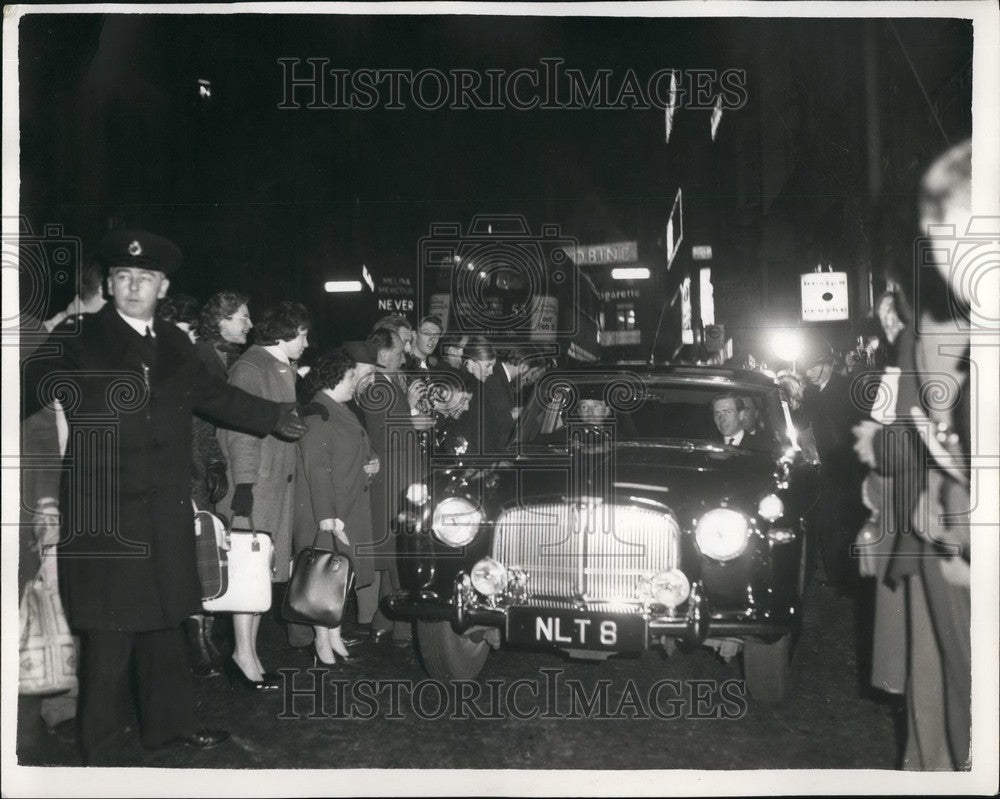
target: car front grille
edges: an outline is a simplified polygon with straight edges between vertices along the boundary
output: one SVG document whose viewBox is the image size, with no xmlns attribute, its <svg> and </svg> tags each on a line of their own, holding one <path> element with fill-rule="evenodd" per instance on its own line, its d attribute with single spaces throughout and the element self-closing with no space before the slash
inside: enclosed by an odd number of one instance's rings
<svg viewBox="0 0 1000 799">
<path fill-rule="evenodd" d="M 637 604 L 636 589 L 639 575 L 675 567 L 679 562 L 680 533 L 676 520 L 669 514 L 644 508 L 620 504 L 553 503 L 514 508 L 504 512 L 498 522 L 493 544 L 493 556 L 508 568 L 520 569 L 527 573 L 527 602 L 551 607 L 562 607 L 582 603 L 592 609 L 599 605 L 621 605 L 623 610 L 633 610 Z"/>
</svg>

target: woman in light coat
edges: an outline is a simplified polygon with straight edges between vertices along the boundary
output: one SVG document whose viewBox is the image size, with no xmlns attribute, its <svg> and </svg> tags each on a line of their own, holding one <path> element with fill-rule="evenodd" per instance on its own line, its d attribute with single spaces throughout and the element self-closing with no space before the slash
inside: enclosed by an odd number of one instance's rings
<svg viewBox="0 0 1000 799">
<path fill-rule="evenodd" d="M 217 434 L 229 467 L 229 492 L 217 508 L 231 520 L 252 517 L 255 529 L 269 534 L 273 540 L 275 557 L 272 581 L 287 582 L 291 552 L 291 529 L 296 453 L 295 444 L 272 436 L 262 438 L 220 428 Z M 229 383 L 253 394 L 276 402 L 295 403 L 296 362 L 308 346 L 309 317 L 305 307 L 298 303 L 284 302 L 265 311 L 256 327 L 256 343 L 239 358 L 229 371 Z M 279 683 L 276 675 L 266 672 L 255 650 L 261 615 L 236 613 L 233 618 L 235 645 L 232 661 L 227 663 L 231 680 L 256 690 L 277 690 Z"/>
</svg>

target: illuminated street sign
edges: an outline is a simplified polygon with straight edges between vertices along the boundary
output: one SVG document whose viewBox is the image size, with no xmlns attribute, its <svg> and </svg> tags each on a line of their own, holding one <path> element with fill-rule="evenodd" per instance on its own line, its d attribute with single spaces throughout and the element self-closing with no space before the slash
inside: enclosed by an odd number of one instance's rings
<svg viewBox="0 0 1000 799">
<path fill-rule="evenodd" d="M 692 325 L 691 282 L 690 276 L 685 278 L 680 287 L 681 309 L 681 326 L 682 342 L 685 344 L 694 344 L 694 335 Z"/>
<path fill-rule="evenodd" d="M 362 285 L 361 281 L 351 280 L 349 281 L 327 281 L 324 287 L 326 292 L 331 293 L 353 293 L 362 291 Z"/>
<path fill-rule="evenodd" d="M 678 251 L 683 238 L 682 192 L 682 191 L 679 187 L 667 222 L 666 237 L 667 269 L 669 270 Z"/>
<path fill-rule="evenodd" d="M 711 124 L 711 140 L 715 141 L 718 128 L 723 114 L 722 107 L 722 97 L 721 93 L 717 98 L 712 112 L 710 126 Z"/>
<path fill-rule="evenodd" d="M 802 321 L 836 321 L 849 319 L 849 307 L 848 280 L 846 272 L 821 272 L 802 274 L 801 282 Z"/>
<path fill-rule="evenodd" d="M 672 130 L 674 117 L 678 106 L 679 90 L 677 78 L 677 72 L 671 72 L 668 102 L 665 108 L 665 143 L 669 142 L 670 137 Z"/>
<path fill-rule="evenodd" d="M 620 241 L 614 242 L 578 245 L 574 248 L 564 248 L 565 252 L 575 264 L 583 266 L 594 265 L 607 265 L 628 264 L 638 260 L 638 247 L 636 241 Z"/>
<path fill-rule="evenodd" d="M 715 324 L 714 305 L 714 289 L 711 279 L 711 268 L 704 267 L 699 270 L 699 291 L 701 320 L 703 325 L 707 327 Z"/>
</svg>

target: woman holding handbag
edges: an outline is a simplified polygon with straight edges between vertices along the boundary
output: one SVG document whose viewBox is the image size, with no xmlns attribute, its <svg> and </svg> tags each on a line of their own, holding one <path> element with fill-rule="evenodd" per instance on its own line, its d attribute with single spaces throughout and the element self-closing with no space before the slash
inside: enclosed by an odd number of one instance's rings
<svg viewBox="0 0 1000 799">
<path fill-rule="evenodd" d="M 297 445 L 298 459 L 296 474 L 293 531 L 293 547 L 296 553 L 318 541 L 321 547 L 330 546 L 349 556 L 352 560 L 358 588 L 370 585 L 375 578 L 371 555 L 364 554 L 373 540 L 369 491 L 370 477 L 379 471 L 379 462 L 372 450 L 367 433 L 356 415 L 345 404 L 353 398 L 357 362 L 341 348 L 317 359 L 308 377 L 316 393 L 312 400 L 328 410 L 327 416 L 313 415 L 306 419 L 308 430 Z M 328 665 L 353 662 L 342 639 L 340 627 L 313 626 L 316 662 Z"/>
<path fill-rule="evenodd" d="M 237 529 L 236 518 L 249 520 L 251 529 L 271 536 L 274 555 L 272 582 L 287 582 L 291 546 L 292 506 L 296 457 L 294 444 L 272 435 L 262 438 L 239 431 L 218 428 L 218 438 L 229 468 L 229 491 L 218 507 L 220 513 L 227 516 L 233 531 Z M 229 368 L 229 383 L 253 395 L 280 403 L 295 403 L 296 364 L 308 346 L 309 316 L 305 307 L 299 303 L 283 302 L 264 311 L 256 325 L 256 342 Z M 234 612 L 233 617 L 235 644 L 232 659 L 224 665 L 232 683 L 257 690 L 279 690 L 279 676 L 265 670 L 258 654 L 256 644 L 261 618 L 259 613 Z"/>
</svg>

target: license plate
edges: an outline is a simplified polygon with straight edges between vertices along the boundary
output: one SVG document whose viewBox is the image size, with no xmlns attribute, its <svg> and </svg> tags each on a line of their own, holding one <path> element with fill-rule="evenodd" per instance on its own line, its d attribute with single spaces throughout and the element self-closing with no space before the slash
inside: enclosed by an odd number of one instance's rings
<svg viewBox="0 0 1000 799">
<path fill-rule="evenodd" d="M 548 612 L 535 609 L 514 607 L 509 610 L 507 618 L 507 641 L 512 644 L 550 646 L 572 649 L 623 652 L 641 652 L 645 647 L 645 623 L 641 616 L 634 615 L 562 612 Z"/>
</svg>

